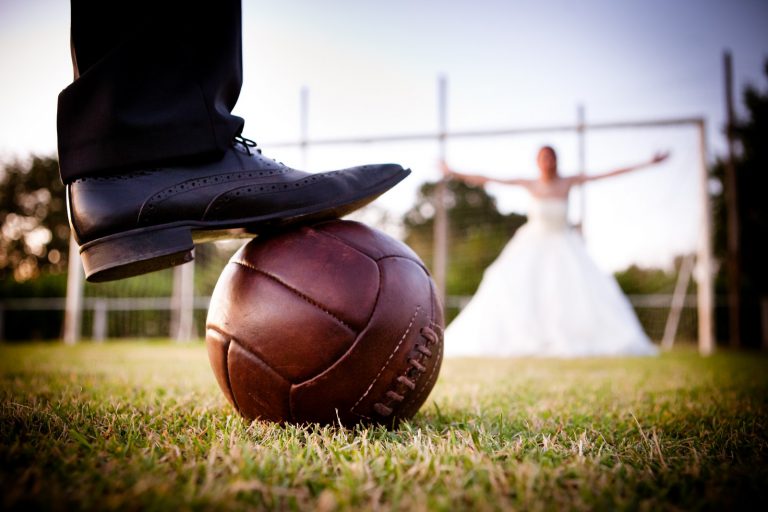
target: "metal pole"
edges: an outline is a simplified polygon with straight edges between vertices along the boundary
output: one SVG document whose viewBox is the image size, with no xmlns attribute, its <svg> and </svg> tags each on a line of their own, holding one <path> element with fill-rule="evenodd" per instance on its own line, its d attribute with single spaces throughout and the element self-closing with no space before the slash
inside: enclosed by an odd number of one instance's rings
<svg viewBox="0 0 768 512">
<path fill-rule="evenodd" d="M 433 264 L 433 277 L 442 302 L 444 303 L 446 295 L 448 220 L 445 203 L 446 187 L 446 180 L 442 176 L 437 183 L 435 191 L 434 245 Z M 446 160 L 447 109 L 447 78 L 441 75 L 438 79 L 438 152 L 440 160 Z"/>
<path fill-rule="evenodd" d="M 307 86 L 303 86 L 300 91 L 300 136 L 301 158 L 302 169 L 306 169 L 308 162 L 308 120 L 309 98 L 309 90 Z"/>
<path fill-rule="evenodd" d="M 579 175 L 583 177 L 586 172 L 585 139 L 585 110 L 583 105 L 579 104 L 577 108 L 577 125 L 578 147 L 578 167 Z M 583 238 L 586 213 L 586 189 L 583 185 L 579 185 L 580 208 L 579 227 L 579 231 Z"/>
<path fill-rule="evenodd" d="M 698 303 L 699 351 L 701 355 L 709 355 L 713 353 L 715 348 L 714 337 L 714 260 L 712 250 L 712 214 L 709 190 L 709 177 L 707 161 L 706 128 L 705 120 L 701 120 L 698 124 L 699 138 L 700 172 L 701 231 L 698 255 Z"/>
<path fill-rule="evenodd" d="M 95 301 L 93 305 L 93 313 L 92 336 L 93 341 L 98 342 L 103 342 L 107 337 L 107 331 L 108 327 L 107 322 L 107 300 L 102 298 Z"/>
<path fill-rule="evenodd" d="M 547 126 L 513 127 L 507 128 L 476 130 L 469 130 L 444 133 L 444 139 L 459 138 L 474 138 L 501 137 L 548 133 L 568 133 L 577 130 L 577 125 L 553 125 Z M 415 133 L 396 135 L 378 135 L 358 137 L 344 137 L 324 139 L 314 139 L 306 141 L 307 146 L 368 144 L 377 143 L 387 143 L 405 141 L 433 141 L 440 138 L 440 133 Z M 683 126 L 688 125 L 694 125 L 702 120 L 698 116 L 689 118 L 678 118 L 656 119 L 595 123 L 584 126 L 585 131 Z M 301 147 L 301 141 L 277 141 L 273 143 L 264 143 L 272 148 L 283 147 Z"/>
<path fill-rule="evenodd" d="M 768 350 L 768 297 L 763 296 L 760 300 L 761 329 L 762 331 L 762 345 L 763 350 Z"/>
<path fill-rule="evenodd" d="M 79 247 L 72 233 L 69 242 L 67 288 L 63 332 L 63 339 L 65 344 L 70 345 L 74 345 L 80 340 L 81 332 L 83 292 L 84 273 L 80 259 L 79 252 Z"/>
<path fill-rule="evenodd" d="M 666 321 L 665 328 L 661 344 L 662 350 L 670 350 L 673 346 L 686 296 L 687 290 L 695 260 L 695 255 L 691 254 L 684 257 L 681 263 L 676 284 L 673 293 L 669 314 Z"/>
<path fill-rule="evenodd" d="M 740 252 L 740 225 L 738 205 L 738 186 L 735 163 L 734 127 L 735 121 L 733 98 L 732 62 L 730 53 L 726 51 L 724 57 L 725 98 L 726 110 L 726 131 L 728 150 L 728 157 L 725 163 L 724 190 L 724 197 L 726 204 L 727 238 L 727 260 L 729 319 L 729 342 L 732 347 L 739 347 L 741 343 L 741 285 Z"/>
<path fill-rule="evenodd" d="M 194 338 L 195 334 L 194 329 L 194 260 L 174 268 L 174 284 L 172 302 L 172 329 L 171 336 L 178 342 L 184 342 L 189 341 Z"/>
</svg>

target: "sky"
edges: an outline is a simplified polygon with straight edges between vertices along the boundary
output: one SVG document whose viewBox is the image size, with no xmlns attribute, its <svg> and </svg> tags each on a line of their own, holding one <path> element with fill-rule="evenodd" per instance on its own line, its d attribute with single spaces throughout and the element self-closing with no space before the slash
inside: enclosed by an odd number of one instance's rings
<svg viewBox="0 0 768 512">
<path fill-rule="evenodd" d="M 318 171 L 372 162 L 395 161 L 413 169 L 413 175 L 374 203 L 398 217 L 413 204 L 420 183 L 437 178 L 438 145 L 433 142 L 314 147 L 305 155 L 276 143 L 296 140 L 300 132 L 300 89 L 307 87 L 309 139 L 434 132 L 438 124 L 437 77 L 443 75 L 448 82 L 448 130 L 549 126 L 575 123 L 578 104 L 584 106 L 587 122 L 702 117 L 707 121 L 708 159 L 725 153 L 722 54 L 728 48 L 733 54 L 737 96 L 748 83 L 766 89 L 762 66 L 768 54 L 768 3 L 764 0 L 625 0 L 414 1 L 392 0 L 385 2 L 285 0 L 279 2 L 243 1 L 244 86 L 234 113 L 246 118 L 245 135 L 258 141 L 266 154 L 295 167 Z M 589 174 L 646 160 L 658 149 L 671 149 L 672 157 L 662 166 L 588 186 L 585 195 L 584 234 L 588 249 L 600 266 L 610 272 L 634 263 L 646 266 L 667 266 L 674 255 L 694 251 L 700 235 L 697 134 L 692 127 L 589 133 L 586 139 L 586 161 Z M 56 154 L 56 94 L 72 81 L 69 41 L 69 3 L 61 0 L 0 0 L 0 159 L 24 157 L 32 153 Z M 563 175 L 577 171 L 577 137 L 567 133 L 450 141 L 445 152 L 450 164 L 460 170 L 498 176 L 535 177 L 534 154 L 541 144 L 552 144 L 558 149 Z M 490 186 L 501 210 L 524 212 L 528 202 L 523 192 L 510 187 Z M 580 195 L 571 204 L 571 220 L 580 219 Z"/>
</svg>

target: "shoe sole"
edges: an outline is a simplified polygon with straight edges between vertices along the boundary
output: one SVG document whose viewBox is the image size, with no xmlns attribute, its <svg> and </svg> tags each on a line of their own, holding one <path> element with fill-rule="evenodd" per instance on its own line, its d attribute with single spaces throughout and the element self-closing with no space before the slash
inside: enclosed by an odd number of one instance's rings
<svg viewBox="0 0 768 512">
<path fill-rule="evenodd" d="M 405 169 L 392 178 L 343 204 L 337 205 L 328 203 L 261 216 L 224 221 L 184 221 L 137 229 L 96 239 L 80 246 L 80 253 L 86 278 L 90 282 L 104 282 L 122 279 L 160 270 L 192 261 L 195 239 L 207 241 L 233 237 L 229 230 L 240 228 L 250 235 L 254 235 L 292 226 L 339 218 L 354 211 L 371 202 L 410 174 L 410 169 Z"/>
</svg>

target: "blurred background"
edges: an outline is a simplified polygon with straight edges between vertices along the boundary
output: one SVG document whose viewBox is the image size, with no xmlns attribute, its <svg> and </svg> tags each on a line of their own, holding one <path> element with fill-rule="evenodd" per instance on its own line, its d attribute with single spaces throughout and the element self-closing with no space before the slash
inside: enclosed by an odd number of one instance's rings
<svg viewBox="0 0 768 512">
<path fill-rule="evenodd" d="M 543 143 L 557 148 L 562 174 L 593 173 L 646 160 L 657 150 L 670 150 L 673 156 L 662 166 L 588 186 L 572 196 L 570 219 L 581 231 L 590 253 L 604 271 L 614 274 L 633 303 L 648 334 L 655 340 L 700 342 L 702 285 L 712 286 L 712 329 L 720 343 L 751 348 L 768 347 L 768 284 L 762 240 L 768 237 L 765 198 L 768 128 L 768 3 L 762 0 L 704 1 L 483 1 L 297 2 L 243 2 L 244 86 L 235 113 L 247 119 L 244 135 L 257 141 L 267 155 L 294 167 L 317 171 L 390 160 L 412 168 L 413 176 L 352 217 L 381 229 L 411 245 L 443 282 L 450 319 L 475 291 L 484 270 L 526 218 L 526 193 L 502 185 L 478 189 L 454 183 L 440 185 L 436 161 L 443 156 L 457 170 L 501 177 L 536 177 L 535 153 Z M 56 159 L 56 103 L 58 92 L 71 82 L 68 2 L 48 0 L 31 2 L 0 0 L 0 230 L 0 340 L 62 339 L 68 279 L 69 232 Z M 208 298 L 225 262 L 243 241 L 197 246 L 195 264 L 115 283 L 69 287 L 79 298 L 77 317 L 70 317 L 67 340 L 170 336 L 184 341 L 202 335 Z M 436 218 L 447 234 L 447 244 L 436 243 Z"/>
</svg>

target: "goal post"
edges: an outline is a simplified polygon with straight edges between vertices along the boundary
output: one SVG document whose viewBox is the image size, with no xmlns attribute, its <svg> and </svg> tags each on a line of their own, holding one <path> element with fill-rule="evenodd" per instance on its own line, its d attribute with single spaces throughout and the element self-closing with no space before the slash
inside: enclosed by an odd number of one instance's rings
<svg viewBox="0 0 768 512">
<path fill-rule="evenodd" d="M 553 135 L 574 134 L 577 138 L 578 172 L 583 173 L 585 166 L 585 136 L 595 133 L 607 133 L 630 132 L 634 130 L 651 130 L 669 128 L 690 128 L 692 132 L 690 147 L 695 156 L 692 163 L 696 167 L 697 183 L 695 193 L 700 215 L 698 222 L 699 228 L 697 247 L 691 249 L 695 254 L 695 269 L 693 273 L 697 284 L 697 315 L 698 319 L 697 338 L 699 352 L 703 355 L 710 355 L 715 349 L 714 332 L 714 281 L 715 267 L 712 244 L 713 233 L 706 137 L 706 123 L 701 117 L 637 120 L 610 122 L 586 123 L 583 116 L 583 107 L 579 106 L 578 122 L 574 125 L 543 126 L 471 131 L 441 132 L 441 136 L 447 141 L 464 139 L 511 138 L 535 135 Z M 679 320 L 679 310 L 677 319 L 668 318 L 663 338 L 667 346 Z M 579 193 L 580 221 L 584 219 L 585 206 L 583 186 Z M 435 244 L 435 252 L 443 250 L 440 244 Z M 437 203 L 436 208 L 445 208 L 444 204 Z M 679 272 L 688 272 L 687 268 L 681 268 Z M 675 305 L 670 304 L 670 310 Z M 442 229 L 449 229 L 445 225 Z"/>
</svg>

